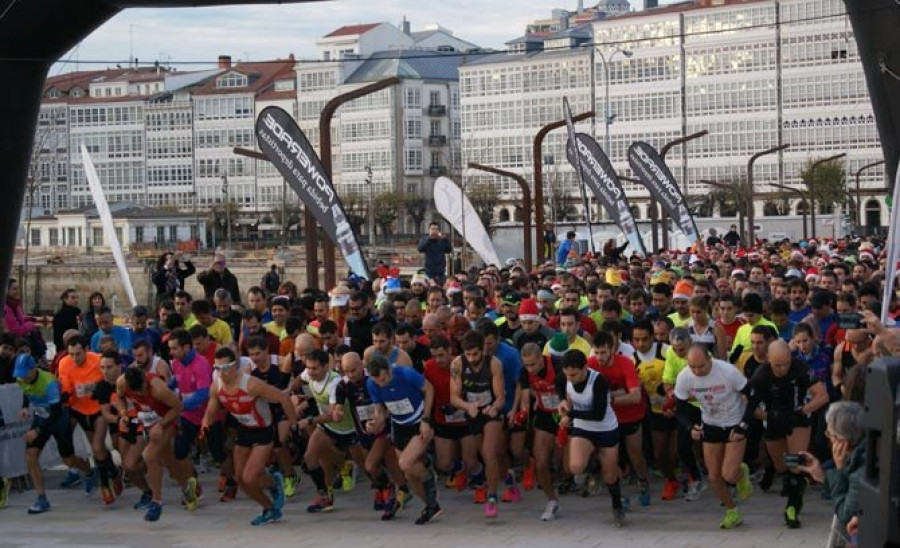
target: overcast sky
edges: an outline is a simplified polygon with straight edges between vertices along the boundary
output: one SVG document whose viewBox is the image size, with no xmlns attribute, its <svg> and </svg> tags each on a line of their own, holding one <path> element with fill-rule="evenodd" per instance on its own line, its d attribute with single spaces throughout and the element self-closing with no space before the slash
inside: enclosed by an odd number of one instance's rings
<svg viewBox="0 0 900 548">
<path fill-rule="evenodd" d="M 343 25 L 384 21 L 397 25 L 405 14 L 414 31 L 429 23 L 438 23 L 453 31 L 455 35 L 483 47 L 503 49 L 505 42 L 521 34 L 526 24 L 536 19 L 549 17 L 553 8 L 575 9 L 578 0 L 547 1 L 497 0 L 340 0 L 297 4 L 249 5 L 207 8 L 155 9 L 127 9 L 109 21 L 62 58 L 53 68 L 51 74 L 127 63 L 130 51 L 143 63 L 158 60 L 171 63 L 182 69 L 200 69 L 209 67 L 180 64 L 192 61 L 214 62 L 219 54 L 230 54 L 235 61 L 286 58 L 291 52 L 298 58 L 315 58 L 315 40 Z M 641 1 L 631 0 L 633 6 L 641 6 Z"/>
</svg>

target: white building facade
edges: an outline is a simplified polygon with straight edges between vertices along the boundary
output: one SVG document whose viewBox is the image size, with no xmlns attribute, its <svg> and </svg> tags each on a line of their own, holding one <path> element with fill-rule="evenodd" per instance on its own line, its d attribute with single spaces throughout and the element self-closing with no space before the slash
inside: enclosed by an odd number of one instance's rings
<svg viewBox="0 0 900 548">
<path fill-rule="evenodd" d="M 855 174 L 860 167 L 883 158 L 852 29 L 841 0 L 729 1 L 674 5 L 593 20 L 593 56 L 590 44 L 549 51 L 549 36 L 541 53 L 489 57 L 466 63 L 460 70 L 463 118 L 463 159 L 534 174 L 529 145 L 538 127 L 560 119 L 562 96 L 568 96 L 574 111 L 587 110 L 592 103 L 598 115 L 595 124 L 585 124 L 604 148 L 604 125 L 606 70 L 604 59 L 609 59 L 610 130 L 611 144 L 607 153 L 620 175 L 632 176 L 626 156 L 629 145 L 639 139 L 659 148 L 669 141 L 705 129 L 710 134 L 686 145 L 686 160 L 678 146 L 665 159 L 689 197 L 707 195 L 710 189 L 701 179 L 730 183 L 746 176 L 746 163 L 753 154 L 785 143 L 791 146 L 782 153 L 764 156 L 755 163 L 756 221 L 775 212 L 766 202 L 776 197 L 775 183 L 803 189 L 799 174 L 807 161 L 845 153 L 842 162 L 854 203 L 844 208 L 847 213 L 855 211 Z M 862 225 L 875 227 L 887 224 L 884 171 L 881 165 L 861 173 Z M 578 209 L 572 171 L 561 152 L 564 129 L 549 135 L 543 157 L 555 159 L 552 167 L 545 166 L 545 196 L 550 194 L 554 169 Z M 623 183 L 640 219 L 648 218 L 649 197 L 643 185 Z M 521 88 L 516 78 L 544 81 L 540 89 Z M 797 198 L 789 198 L 789 214 L 796 214 L 806 206 Z M 504 148 L 524 151 L 521 166 Z M 557 56 L 550 66 L 542 66 L 541 57 Z M 476 160 L 483 150 L 499 151 L 486 153 L 493 161 Z M 583 74 L 572 75 L 572 63 L 579 63 Z M 593 59 L 593 73 L 584 65 L 582 59 Z M 517 198 L 517 188 L 507 185 L 505 191 Z M 538 118 L 528 123 L 518 122 L 529 114 Z M 508 82 L 498 90 L 494 82 Z"/>
</svg>

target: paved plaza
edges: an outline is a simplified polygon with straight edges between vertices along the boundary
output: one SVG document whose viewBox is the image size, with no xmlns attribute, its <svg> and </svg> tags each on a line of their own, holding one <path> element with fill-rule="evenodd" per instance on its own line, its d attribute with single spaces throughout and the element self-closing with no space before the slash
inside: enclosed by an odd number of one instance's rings
<svg viewBox="0 0 900 548">
<path fill-rule="evenodd" d="M 608 497 L 604 494 L 584 499 L 579 495 L 561 496 L 561 514 L 557 522 L 543 523 L 538 520 L 546 501 L 538 490 L 527 492 L 521 504 L 502 504 L 499 518 L 488 522 L 480 507 L 471 503 L 471 494 L 442 490 L 440 501 L 445 512 L 432 524 L 417 527 L 412 523 L 422 507 L 416 500 L 390 524 L 379 521 L 380 514 L 371 510 L 368 485 L 363 483 L 350 493 L 337 492 L 334 513 L 313 516 L 304 511 L 311 498 L 311 482 L 306 478 L 297 495 L 286 507 L 283 521 L 258 528 L 248 523 L 260 510 L 241 493 L 236 503 L 218 503 L 214 472 L 201 475 L 206 496 L 198 511 L 189 514 L 177 505 L 177 489 L 167 482 L 162 520 L 154 524 L 144 523 L 142 513 L 131 509 L 138 493 L 130 488 L 112 507 L 103 507 L 96 495 L 88 500 L 81 489 L 66 491 L 53 488 L 47 492 L 54 510 L 41 516 L 27 516 L 26 507 L 33 502 L 33 493 L 11 494 L 10 506 L 0 512 L 0 546 L 67 546 L 229 547 L 258 548 L 271 546 L 397 548 L 452 546 L 491 547 L 643 547 L 658 546 L 668 548 L 695 547 L 735 548 L 740 547 L 824 546 L 831 517 L 830 508 L 817 491 L 809 491 L 800 530 L 787 530 L 780 515 L 784 504 L 776 489 L 766 494 L 757 489 L 756 495 L 740 507 L 746 522 L 736 530 L 726 532 L 716 529 L 723 512 L 709 490 L 695 503 L 676 501 L 664 503 L 658 500 L 659 483 L 653 485 L 657 497 L 649 508 L 635 508 L 628 513 L 628 525 L 622 529 L 613 528 Z M 63 474 L 54 472 L 48 476 L 48 485 L 57 486 Z M 635 488 L 625 487 L 636 505 Z"/>
</svg>

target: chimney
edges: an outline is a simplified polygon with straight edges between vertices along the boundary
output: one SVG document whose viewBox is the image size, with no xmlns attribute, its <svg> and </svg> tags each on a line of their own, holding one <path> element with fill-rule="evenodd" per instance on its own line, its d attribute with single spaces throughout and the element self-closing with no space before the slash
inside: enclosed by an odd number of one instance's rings
<svg viewBox="0 0 900 548">
<path fill-rule="evenodd" d="M 403 16 L 402 23 L 402 32 L 407 35 L 410 35 L 411 31 L 410 22 L 405 18 L 407 17 Z"/>
<path fill-rule="evenodd" d="M 230 55 L 218 55 L 218 69 L 230 69 L 232 65 L 232 60 Z"/>
<path fill-rule="evenodd" d="M 576 13 L 580 14 L 581 13 L 584 11 L 584 7 L 583 0 L 578 0 Z"/>
</svg>

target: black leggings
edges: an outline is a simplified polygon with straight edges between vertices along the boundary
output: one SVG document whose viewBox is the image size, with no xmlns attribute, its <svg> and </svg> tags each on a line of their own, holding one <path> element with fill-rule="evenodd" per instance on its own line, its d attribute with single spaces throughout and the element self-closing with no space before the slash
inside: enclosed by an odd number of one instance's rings
<svg viewBox="0 0 900 548">
<path fill-rule="evenodd" d="M 693 449 L 694 442 L 691 436 L 691 431 L 679 424 L 677 430 L 677 449 L 679 457 L 691 477 L 692 481 L 698 481 L 701 477 L 701 472 L 695 455 Z M 690 420 L 691 424 L 701 424 L 701 414 L 700 409 L 690 404 L 690 411 L 691 416 Z"/>
</svg>

